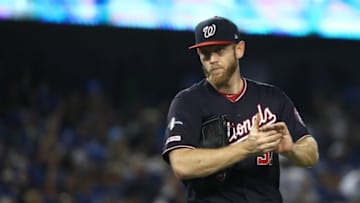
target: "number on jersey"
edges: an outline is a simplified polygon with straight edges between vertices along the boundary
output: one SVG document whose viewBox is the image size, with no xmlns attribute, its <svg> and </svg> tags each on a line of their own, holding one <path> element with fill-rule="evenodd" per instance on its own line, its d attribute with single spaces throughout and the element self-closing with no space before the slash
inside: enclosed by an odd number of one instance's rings
<svg viewBox="0 0 360 203">
<path fill-rule="evenodd" d="M 261 155 L 257 156 L 257 165 L 264 166 L 270 166 L 272 165 L 273 153 L 274 152 L 269 152 L 265 153 Z"/>
</svg>

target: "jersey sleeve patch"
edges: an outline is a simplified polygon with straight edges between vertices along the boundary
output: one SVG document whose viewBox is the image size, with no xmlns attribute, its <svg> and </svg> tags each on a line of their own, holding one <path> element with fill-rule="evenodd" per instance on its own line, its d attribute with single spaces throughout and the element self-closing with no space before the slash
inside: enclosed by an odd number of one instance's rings
<svg viewBox="0 0 360 203">
<path fill-rule="evenodd" d="M 166 141 L 165 145 L 168 145 L 170 142 L 181 141 L 181 136 L 179 135 L 174 135 L 169 137 L 168 137 Z"/>
<path fill-rule="evenodd" d="M 181 121 L 177 121 L 175 117 L 172 117 L 168 125 L 169 130 L 172 131 L 176 124 L 177 125 L 183 125 L 183 122 Z"/>
</svg>

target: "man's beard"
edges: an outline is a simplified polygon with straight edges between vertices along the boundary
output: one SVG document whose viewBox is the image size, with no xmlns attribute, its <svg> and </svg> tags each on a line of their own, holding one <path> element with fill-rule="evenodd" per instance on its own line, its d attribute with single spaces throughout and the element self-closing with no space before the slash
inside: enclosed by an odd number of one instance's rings
<svg viewBox="0 0 360 203">
<path fill-rule="evenodd" d="M 234 59 L 227 69 L 225 69 L 225 71 L 220 74 L 215 75 L 208 71 L 203 67 L 203 71 L 208 80 L 214 85 L 219 88 L 220 87 L 226 86 L 231 77 L 235 72 L 237 67 L 237 62 L 234 56 Z"/>
</svg>

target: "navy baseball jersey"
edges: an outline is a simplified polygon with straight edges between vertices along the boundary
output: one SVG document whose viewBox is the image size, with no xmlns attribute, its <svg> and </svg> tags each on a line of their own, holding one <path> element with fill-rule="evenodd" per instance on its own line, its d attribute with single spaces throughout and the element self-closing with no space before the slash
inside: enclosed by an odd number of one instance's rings
<svg viewBox="0 0 360 203">
<path fill-rule="evenodd" d="M 201 137 L 201 127 L 203 122 L 208 118 L 214 115 L 219 115 L 226 114 L 229 120 L 227 123 L 227 136 L 230 144 L 234 144 L 242 141 L 246 139 L 250 131 L 257 112 L 260 112 L 260 126 L 268 124 L 282 121 L 286 123 L 294 142 L 309 133 L 293 103 L 284 92 L 274 86 L 242 78 L 243 88 L 240 93 L 228 99 L 227 95 L 220 93 L 205 79 L 178 93 L 174 98 L 170 106 L 167 119 L 168 125 L 166 131 L 162 156 L 169 163 L 168 153 L 172 150 L 180 148 L 189 148 L 194 149 L 200 147 Z M 282 202 L 282 198 L 279 190 L 279 155 L 273 151 L 259 156 L 249 157 L 232 166 L 230 176 L 223 179 L 220 187 L 210 192 L 203 191 L 196 188 L 191 180 L 184 180 L 183 182 L 187 189 L 187 196 L 188 202 L 200 202 L 215 203 L 236 202 L 263 203 L 267 202 L 276 203 Z"/>
</svg>

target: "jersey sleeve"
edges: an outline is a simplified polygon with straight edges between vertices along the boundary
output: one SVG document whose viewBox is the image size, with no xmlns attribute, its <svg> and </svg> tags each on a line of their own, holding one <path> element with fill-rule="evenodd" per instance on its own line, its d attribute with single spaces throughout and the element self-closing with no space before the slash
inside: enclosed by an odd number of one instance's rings
<svg viewBox="0 0 360 203">
<path fill-rule="evenodd" d="M 280 121 L 284 121 L 287 125 L 290 133 L 294 141 L 295 141 L 301 138 L 306 135 L 310 135 L 306 125 L 303 120 L 300 114 L 292 101 L 284 92 L 280 90 L 281 100 L 284 102 L 280 102 L 282 106 L 280 108 L 282 109 L 280 113 Z"/>
<path fill-rule="evenodd" d="M 169 162 L 168 153 L 173 150 L 179 148 L 196 148 L 199 142 L 200 138 L 201 118 L 200 113 L 195 100 L 191 100 L 187 98 L 180 96 L 176 96 L 173 100 L 170 105 L 167 117 L 167 126 L 165 132 L 162 154 L 165 161 Z"/>
</svg>

